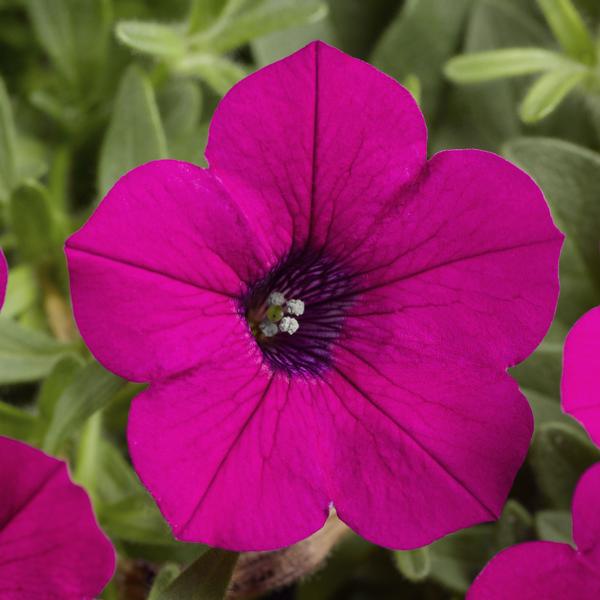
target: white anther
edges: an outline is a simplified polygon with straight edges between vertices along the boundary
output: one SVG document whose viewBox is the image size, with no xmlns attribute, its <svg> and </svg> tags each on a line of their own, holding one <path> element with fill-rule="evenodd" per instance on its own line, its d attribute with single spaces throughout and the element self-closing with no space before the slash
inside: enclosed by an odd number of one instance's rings
<svg viewBox="0 0 600 600">
<path fill-rule="evenodd" d="M 282 293 L 278 292 L 273 292 L 269 295 L 268 300 L 268 305 L 271 306 L 275 305 L 279 306 L 283 306 L 286 302 L 285 297 Z"/>
<path fill-rule="evenodd" d="M 279 329 L 281 332 L 285 332 L 291 335 L 297 331 L 299 327 L 299 323 L 295 318 L 286 316 L 281 319 L 279 323 Z"/>
<path fill-rule="evenodd" d="M 278 328 L 276 323 L 274 323 L 267 319 L 264 319 L 259 326 L 262 333 L 266 337 L 272 337 L 278 333 Z"/>
<path fill-rule="evenodd" d="M 294 315 L 299 316 L 303 315 L 305 308 L 304 302 L 299 299 L 290 299 L 286 305 L 286 309 L 288 313 Z"/>
</svg>

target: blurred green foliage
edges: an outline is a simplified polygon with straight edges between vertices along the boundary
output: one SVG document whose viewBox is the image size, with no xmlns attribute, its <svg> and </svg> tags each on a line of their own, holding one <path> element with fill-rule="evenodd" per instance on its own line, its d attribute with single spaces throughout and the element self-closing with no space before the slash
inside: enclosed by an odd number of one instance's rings
<svg viewBox="0 0 600 600">
<path fill-rule="evenodd" d="M 600 301 L 600 6 L 597 0 L 153 0 L 0 0 L 0 241 L 11 266 L 7 300 L 0 321 L 0 434 L 21 439 L 68 460 L 75 478 L 89 491 L 100 521 L 119 551 L 119 573 L 103 595 L 108 600 L 123 598 L 220 598 L 234 558 L 199 546 L 175 542 L 156 507 L 139 482 L 128 459 L 124 434 L 129 401 L 141 388 L 109 374 L 89 356 L 72 323 L 62 245 L 65 237 L 83 222 L 116 179 L 133 166 L 152 159 L 171 157 L 202 164 L 209 121 L 219 98 L 241 77 L 318 37 L 368 61 L 406 85 L 418 97 L 430 127 L 430 152 L 449 147 L 477 147 L 500 152 L 526 169 L 542 186 L 558 225 L 568 235 L 561 261 L 561 296 L 556 319 L 545 341 L 530 359 L 513 370 L 536 416 L 536 431 L 530 454 L 518 477 L 501 520 L 455 533 L 421 550 L 391 553 L 350 535 L 334 551 L 321 571 L 300 581 L 288 596 L 304 600 L 415 598 L 431 599 L 460 598 L 488 559 L 502 547 L 528 539 L 570 540 L 570 504 L 573 488 L 582 471 L 600 457 L 581 429 L 560 412 L 559 393 L 563 338 L 574 320 Z"/>
</svg>

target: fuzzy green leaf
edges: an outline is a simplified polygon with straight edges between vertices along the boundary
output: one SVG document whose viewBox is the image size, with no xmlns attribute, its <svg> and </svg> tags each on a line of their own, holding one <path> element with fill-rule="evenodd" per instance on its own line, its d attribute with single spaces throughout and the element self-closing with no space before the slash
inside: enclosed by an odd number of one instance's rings
<svg viewBox="0 0 600 600">
<path fill-rule="evenodd" d="M 594 64 L 596 52 L 593 40 L 583 20 L 570 0 L 536 0 L 556 38 L 567 54 L 586 64 Z"/>
<path fill-rule="evenodd" d="M 520 116 L 525 123 L 534 123 L 548 116 L 564 99 L 574 88 L 586 78 L 587 74 L 584 70 L 569 69 L 561 69 L 547 73 L 539 78 L 531 87 L 521 105 L 519 111 Z"/>
<path fill-rule="evenodd" d="M 218 549 L 211 549 L 205 553 L 189 567 L 178 577 L 158 596 L 159 600 L 179 600 L 183 598 L 187 600 L 223 600 L 238 556 L 238 554 Z"/>
<path fill-rule="evenodd" d="M 529 460 L 534 471 L 539 488 L 545 496 L 558 509 L 569 509 L 573 491 L 580 477 L 586 469 L 596 462 L 600 461 L 600 450 L 591 443 L 585 434 L 579 431 L 574 425 L 562 423 L 547 423 L 540 426 L 536 432 L 529 455 Z"/>
<path fill-rule="evenodd" d="M 541 187 L 550 205 L 556 224 L 566 235 L 563 251 L 561 255 L 561 295 L 557 314 L 569 326 L 587 310 L 600 303 L 600 215 L 600 154 L 579 146 L 560 140 L 545 138 L 521 138 L 511 142 L 504 147 L 504 154 L 532 175 Z"/>
<path fill-rule="evenodd" d="M 431 563 L 428 546 L 408 551 L 398 551 L 394 553 L 395 564 L 404 577 L 413 582 L 419 582 L 425 580 L 429 574 L 431 569 Z"/>
<path fill-rule="evenodd" d="M 445 74 L 451 80 L 457 83 L 474 83 L 509 77 L 521 76 L 546 71 L 554 70 L 569 65 L 569 61 L 557 53 L 541 48 L 510 48 L 460 55 L 449 60 L 445 67 Z"/>
<path fill-rule="evenodd" d="M 2 78 L 0 78 L 0 201 L 6 198 L 14 186 L 16 182 L 17 175 L 16 171 L 17 149 L 16 134 L 11 104 Z"/>
<path fill-rule="evenodd" d="M 17 245 L 21 256 L 26 260 L 36 264 L 40 264 L 49 261 L 56 250 L 60 249 L 59 235 L 52 212 L 47 192 L 41 185 L 35 182 L 27 182 L 16 188 L 10 199 L 9 212 L 12 229 L 17 241 Z"/>
<path fill-rule="evenodd" d="M 193 49 L 197 51 L 221 53 L 228 52 L 261 36 L 280 30 L 306 23 L 316 22 L 325 17 L 328 11 L 327 5 L 320 1 L 314 0 L 300 3 L 289 0 L 267 0 L 254 7 L 242 12 L 234 18 L 219 20 L 212 28 L 201 34 L 197 34 L 191 41 Z"/>
<path fill-rule="evenodd" d="M 122 21 L 117 24 L 115 32 L 119 41 L 136 51 L 152 55 L 158 58 L 174 59 L 183 55 L 185 51 L 185 44 L 183 32 L 175 27 L 158 23 L 131 21 Z"/>
<path fill-rule="evenodd" d="M 211 54 L 196 53 L 187 55 L 178 65 L 178 72 L 182 75 L 198 77 L 203 80 L 221 96 L 225 94 L 229 89 L 248 74 L 244 68 L 232 61 L 226 58 Z"/>
<path fill-rule="evenodd" d="M 98 186 L 103 196 L 121 176 L 131 169 L 141 164 L 152 160 L 166 157 L 167 153 L 165 137 L 153 90 L 147 78 L 138 67 L 132 66 L 124 74 L 118 90 L 109 127 L 101 149 Z"/>
<path fill-rule="evenodd" d="M 48 375 L 58 361 L 66 355 L 72 352 L 72 347 L 56 341 L 43 333 L 26 328 L 9 319 L 0 316 L 0 384 L 11 384 L 35 381 Z"/>
<path fill-rule="evenodd" d="M 105 407 L 114 397 L 121 387 L 125 385 L 124 381 L 106 370 L 97 363 L 93 362 L 81 369 L 75 376 L 71 384 L 65 389 L 56 402 L 53 414 L 44 438 L 43 447 L 45 451 L 52 454 L 57 452 L 66 438 L 71 435 L 92 415 L 98 410 Z"/>
<path fill-rule="evenodd" d="M 571 512 L 567 510 L 562 511 L 558 510 L 543 510 L 535 514 L 535 526 L 537 531 L 538 537 L 542 540 L 564 543 L 572 543 L 572 521 Z"/>
</svg>

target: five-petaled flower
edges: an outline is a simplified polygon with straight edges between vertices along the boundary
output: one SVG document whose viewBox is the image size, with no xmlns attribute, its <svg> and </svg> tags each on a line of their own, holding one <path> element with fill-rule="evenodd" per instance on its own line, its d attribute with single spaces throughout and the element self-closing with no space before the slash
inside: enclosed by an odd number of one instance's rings
<svg viewBox="0 0 600 600">
<path fill-rule="evenodd" d="M 98 527 L 87 494 L 70 480 L 65 463 L 49 456 L 21 442 L 0 436 L 0 597 L 4 600 L 25 600 L 59 598 L 63 600 L 82 600 L 96 598 L 111 578 L 115 567 L 115 554 L 110 542 Z"/>
<path fill-rule="evenodd" d="M 531 410 L 505 369 L 527 357 L 545 334 L 554 314 L 558 288 L 557 263 L 562 241 L 538 187 L 524 172 L 494 154 L 471 150 L 442 152 L 426 161 L 426 124 L 408 91 L 372 67 L 318 41 L 245 79 L 227 94 L 213 116 L 207 149 L 208 170 L 177 161 L 157 161 L 138 167 L 119 180 L 84 227 L 66 242 L 75 317 L 89 348 L 103 365 L 128 379 L 152 383 L 132 404 L 128 429 L 129 447 L 135 468 L 179 538 L 237 550 L 264 550 L 285 546 L 320 529 L 333 505 L 339 517 L 362 536 L 387 547 L 419 547 L 453 530 L 497 517 L 528 446 L 532 430 Z"/>
<path fill-rule="evenodd" d="M 467 600 L 503 600 L 507 599 L 532 600 L 597 600 L 600 596 L 600 513 L 598 509 L 600 502 L 600 464 L 596 464 L 584 474 L 577 485 L 572 504 L 573 525 L 572 530 L 575 549 L 570 544 L 541 541 L 524 543 L 509 548 L 496 555 L 478 576 L 467 595 Z"/>
<path fill-rule="evenodd" d="M 564 411 L 580 421 L 596 444 L 600 446 L 600 307 L 596 307 L 587 313 L 574 325 L 566 339 L 563 359 L 564 365 L 561 385 L 562 405 Z"/>
</svg>

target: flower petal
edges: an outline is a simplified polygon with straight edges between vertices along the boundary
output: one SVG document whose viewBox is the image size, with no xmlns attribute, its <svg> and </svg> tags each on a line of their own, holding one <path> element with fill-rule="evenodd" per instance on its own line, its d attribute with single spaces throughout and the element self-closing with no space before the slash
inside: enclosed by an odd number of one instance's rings
<svg viewBox="0 0 600 600">
<path fill-rule="evenodd" d="M 600 502 L 600 463 L 593 466 L 586 471 L 579 481 L 574 495 L 572 513 L 573 511 L 573 537 L 578 550 L 595 563 L 600 569 L 600 513 L 598 509 Z"/>
<path fill-rule="evenodd" d="M 245 283 L 257 276 L 256 270 L 269 264 L 268 257 L 257 257 L 258 248 L 250 227 L 213 176 L 194 165 L 175 161 L 157 161 L 134 169 L 118 181 L 84 227 L 67 240 L 66 251 L 69 265 L 74 314 L 83 337 L 98 360 L 110 370 L 131 380 L 143 381 L 158 378 L 189 368 L 209 355 L 232 335 L 242 335 L 247 328 L 238 315 L 237 297 Z"/>
<path fill-rule="evenodd" d="M 314 414 L 319 408 L 308 381 L 290 381 L 267 370 L 258 354 L 248 354 L 249 345 L 243 340 L 225 348 L 210 361 L 188 374 L 153 385 L 134 400 L 129 419 L 128 437 L 131 456 L 137 472 L 154 497 L 177 538 L 240 551 L 273 549 L 286 546 L 306 537 L 321 527 L 328 516 L 328 499 L 323 489 L 319 462 Z"/>
<path fill-rule="evenodd" d="M 293 246 L 302 248 L 307 241 L 316 249 L 325 244 L 332 253 L 342 250 L 347 240 L 361 239 L 401 188 L 418 174 L 426 160 L 426 129 L 422 115 L 410 94 L 395 81 L 369 65 L 320 42 L 314 42 L 291 56 L 259 71 L 240 82 L 223 99 L 213 117 L 206 154 L 212 172 L 218 176 L 251 220 L 259 225 L 272 248 L 281 255 Z"/>
<path fill-rule="evenodd" d="M 115 566 L 115 555 L 111 544 L 96 523 L 89 499 L 83 489 L 72 483 L 64 463 L 18 441 L 0 437 L 0 480 L 3 488 L 0 497 L 0 596 L 5 600 L 29 600 L 36 598 L 75 600 L 97 598 L 112 576 Z"/>
<path fill-rule="evenodd" d="M 0 248 L 0 310 L 4 303 L 8 278 L 8 268 L 6 260 L 4 254 Z"/>
<path fill-rule="evenodd" d="M 600 445 L 600 306 L 586 313 L 573 327 L 566 338 L 564 350 L 564 364 L 562 382 L 562 406 L 564 411 L 578 420 L 585 428 L 596 444 Z"/>
<path fill-rule="evenodd" d="M 587 567 L 570 546 L 551 542 L 530 542 L 511 547 L 501 552 L 492 559 L 477 578 L 467 594 L 467 600 L 504 600 L 508 599 L 531 600 L 565 600 L 570 598 L 580 600 L 596 600 L 600 595 L 600 579 L 596 573 Z"/>
<path fill-rule="evenodd" d="M 368 329 L 372 345 L 381 348 L 411 340 L 426 352 L 461 356 L 478 362 L 503 367 L 512 366 L 526 358 L 542 340 L 553 318 L 558 294 L 558 260 L 563 237 L 554 225 L 541 191 L 528 175 L 500 157 L 486 152 L 470 150 L 440 152 L 431 159 L 421 178 L 402 199 L 369 243 L 348 250 L 355 270 L 362 274 L 360 306 L 369 308 L 355 311 L 348 324 L 347 330 Z"/>
<path fill-rule="evenodd" d="M 335 369 L 323 383 L 337 399 L 324 405 L 331 415 L 333 435 L 327 468 L 332 498 L 339 517 L 362 536 L 380 545 L 397 549 L 411 549 L 425 545 L 452 531 L 498 517 L 517 471 L 525 457 L 533 429 L 531 411 L 514 381 L 505 374 L 440 357 L 427 358 L 409 353 L 392 368 L 387 368 L 382 356 L 360 357 L 340 348 L 335 359 Z"/>
</svg>

